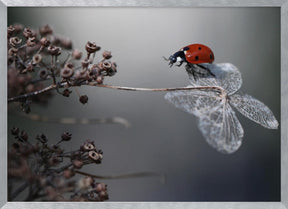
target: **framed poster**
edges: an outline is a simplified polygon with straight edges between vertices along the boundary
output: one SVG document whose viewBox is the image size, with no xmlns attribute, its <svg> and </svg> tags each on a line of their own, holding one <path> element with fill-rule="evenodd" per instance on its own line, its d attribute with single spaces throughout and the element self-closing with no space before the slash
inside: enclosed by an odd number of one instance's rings
<svg viewBox="0 0 288 209">
<path fill-rule="evenodd" d="M 287 208 L 285 173 L 287 175 L 285 151 L 287 147 L 287 133 L 280 127 L 285 127 L 286 114 L 285 109 L 287 66 L 285 46 L 287 31 L 287 1 L 244 2 L 240 1 L 231 3 L 215 2 L 173 2 L 169 1 L 143 2 L 126 1 L 108 2 L 70 2 L 63 5 L 59 2 L 11 2 L 7 1 L 1 8 L 1 31 L 6 31 L 8 26 L 18 23 L 36 30 L 48 24 L 56 35 L 66 40 L 72 40 L 74 47 L 85 53 L 87 41 L 101 45 L 101 51 L 96 53 L 95 62 L 101 61 L 102 51 L 112 51 L 112 60 L 117 62 L 117 74 L 105 77 L 104 83 L 119 86 L 125 86 L 155 88 L 171 88 L 188 86 L 189 82 L 184 66 L 170 68 L 163 56 L 167 59 L 181 48 L 192 43 L 199 43 L 207 45 L 213 50 L 215 57 L 214 63 L 231 63 L 238 68 L 242 76 L 242 85 L 240 90 L 258 99 L 270 108 L 280 125 L 277 130 L 266 129 L 250 120 L 236 113 L 244 131 L 242 145 L 232 154 L 223 154 L 207 144 L 195 117 L 177 109 L 165 101 L 163 92 L 146 93 L 142 92 L 121 91 L 94 87 L 73 88 L 69 98 L 56 94 L 45 107 L 31 105 L 31 113 L 53 118 L 72 116 L 78 118 L 121 118 L 129 121 L 131 127 L 127 129 L 118 124 L 100 124 L 73 125 L 50 123 L 42 123 L 17 115 L 13 111 L 19 112 L 19 107 L 15 110 L 3 111 L 1 130 L 3 140 L 3 164 L 3 194 L 7 192 L 7 152 L 11 135 L 10 131 L 14 126 L 26 131 L 32 140 L 44 132 L 54 145 L 63 132 L 72 133 L 72 141 L 62 145 L 68 150 L 76 150 L 88 139 L 93 139 L 96 147 L 104 150 L 102 164 L 87 166 L 85 173 L 103 176 L 118 176 L 136 173 L 159 174 L 155 176 L 130 177 L 123 179 L 104 179 L 100 181 L 108 185 L 109 200 L 100 206 L 105 207 L 137 207 L 168 208 L 172 207 L 203 208 Z M 21 195 L 11 202 L 7 202 L 7 196 L 2 195 L 4 208 L 27 207 L 61 207 L 95 207 L 98 203 L 66 203 L 23 202 Z M 7 81 L 5 76 L 2 83 L 1 94 L 7 97 Z M 88 103 L 83 104 L 78 101 L 78 96 L 88 95 Z M 6 63 L 6 49 L 2 48 L 1 63 Z M 6 32 L 2 33 L 1 45 L 6 46 Z M 160 178 L 164 174 L 167 182 L 161 183 Z M 6 99 L 2 107 L 8 106 Z M 66 54 L 63 49 L 63 60 Z"/>
</svg>

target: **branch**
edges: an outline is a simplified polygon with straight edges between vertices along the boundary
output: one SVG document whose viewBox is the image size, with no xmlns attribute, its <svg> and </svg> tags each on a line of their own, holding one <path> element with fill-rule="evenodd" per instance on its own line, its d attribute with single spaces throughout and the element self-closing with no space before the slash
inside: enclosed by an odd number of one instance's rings
<svg viewBox="0 0 288 209">
<path fill-rule="evenodd" d="M 31 113 L 27 114 L 22 113 L 21 116 L 24 117 L 28 118 L 35 121 L 45 122 L 52 123 L 71 124 L 107 124 L 109 123 L 120 124 L 126 127 L 126 128 L 130 127 L 130 123 L 125 119 L 121 117 L 101 118 L 75 118 L 69 117 L 53 118 L 46 116 L 35 114 Z"/>
<path fill-rule="evenodd" d="M 128 87 L 116 86 L 104 84 L 90 83 L 89 83 L 85 85 L 87 85 L 100 87 L 114 89 L 120 90 L 135 91 L 141 91 L 160 92 L 166 92 L 173 91 L 192 90 L 207 90 L 219 92 L 219 93 L 224 94 L 225 92 L 225 91 L 222 87 L 216 86 L 210 86 L 184 87 L 166 88 L 144 88 Z"/>
<path fill-rule="evenodd" d="M 46 92 L 50 91 L 57 88 L 57 85 L 53 85 L 55 84 L 51 85 L 45 88 L 38 91 L 33 92 L 29 93 L 14 97 L 10 98 L 8 98 L 8 103 L 13 102 L 14 102 L 26 99 L 29 97 L 35 96 L 41 94 L 45 93 Z"/>
<path fill-rule="evenodd" d="M 89 176 L 93 178 L 102 179 L 122 179 L 129 178 L 142 177 L 146 177 L 159 176 L 161 181 L 161 182 L 165 183 L 165 175 L 153 172 L 142 172 L 126 174 L 121 175 L 109 176 L 105 176 L 95 175 L 84 172 L 77 170 L 74 172 L 85 176 Z"/>
<path fill-rule="evenodd" d="M 134 91 L 143 91 L 158 92 L 162 91 L 163 92 L 173 91 L 186 90 L 208 90 L 220 92 L 222 94 L 226 92 L 223 88 L 216 86 L 208 86 L 190 87 L 186 87 L 166 88 L 140 88 L 130 87 L 116 86 L 104 84 L 99 84 L 92 82 L 83 85 L 95 86 L 105 88 L 115 89 L 119 90 Z M 53 84 L 41 90 L 29 93 L 14 97 L 10 98 L 8 98 L 8 103 L 13 102 L 20 101 L 29 97 L 35 96 L 49 91 L 53 90 L 57 88 L 57 85 Z M 58 86 L 59 88 L 63 87 L 68 84 L 65 82 L 63 83 L 62 83 Z"/>
<path fill-rule="evenodd" d="M 9 200 L 10 201 L 14 200 L 18 195 L 26 189 L 29 185 L 29 184 L 30 183 L 26 182 L 24 183 L 20 186 L 10 195 Z"/>
</svg>

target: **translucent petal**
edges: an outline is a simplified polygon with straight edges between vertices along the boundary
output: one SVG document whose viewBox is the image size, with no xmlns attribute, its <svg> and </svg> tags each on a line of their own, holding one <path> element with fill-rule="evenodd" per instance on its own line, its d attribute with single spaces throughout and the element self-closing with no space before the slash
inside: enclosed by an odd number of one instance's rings
<svg viewBox="0 0 288 209">
<path fill-rule="evenodd" d="M 220 152 L 229 154 L 234 152 L 238 150 L 241 145 L 244 133 L 243 129 L 239 121 L 231 107 L 227 102 L 222 102 L 222 104 L 216 108 L 211 109 L 211 111 L 202 117 L 199 118 L 199 128 L 206 140 L 209 144 Z"/>
<path fill-rule="evenodd" d="M 173 104 L 178 108 L 183 110 L 198 117 L 200 117 L 212 108 L 218 105 L 219 103 L 219 97 L 216 92 L 210 91 L 193 90 L 191 91 L 179 91 L 169 92 L 165 95 L 165 99 L 172 103 Z"/>
<path fill-rule="evenodd" d="M 199 122 L 198 126 L 207 142 L 213 147 L 219 151 L 223 153 L 233 153 L 240 147 L 244 133 L 243 129 L 241 125 L 234 112 L 230 106 L 227 100 L 220 97 L 216 92 L 212 92 L 196 91 L 181 91 L 169 92 L 165 95 L 165 99 L 172 103 L 178 108 L 196 116 L 199 118 Z"/>
<path fill-rule="evenodd" d="M 204 63 L 200 65 L 202 66 L 209 69 L 215 76 L 215 77 L 210 75 L 206 76 L 197 76 L 197 74 L 193 76 L 193 74 L 188 72 L 190 82 L 192 86 L 219 86 L 225 89 L 226 90 L 228 95 L 230 95 L 234 93 L 238 90 L 239 90 L 242 84 L 242 79 L 241 74 L 237 67 L 230 63 L 211 64 L 207 63 Z M 200 67 L 198 71 L 201 71 Z M 195 79 L 196 76 L 196 81 Z"/>
<path fill-rule="evenodd" d="M 233 107 L 234 107 L 241 113 L 248 118 L 257 123 L 265 127 L 266 128 L 273 129 L 277 129 L 279 124 L 278 123 L 271 110 L 264 104 L 260 101 L 247 94 L 243 95 L 237 94 L 235 94 L 230 96 L 230 102 Z"/>
</svg>

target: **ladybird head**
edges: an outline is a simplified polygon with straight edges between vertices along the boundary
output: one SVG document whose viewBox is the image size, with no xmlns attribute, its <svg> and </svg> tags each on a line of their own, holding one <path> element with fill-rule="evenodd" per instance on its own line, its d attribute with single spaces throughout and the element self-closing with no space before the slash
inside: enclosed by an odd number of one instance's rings
<svg viewBox="0 0 288 209">
<path fill-rule="evenodd" d="M 169 59 L 169 65 L 171 68 L 176 61 L 177 61 L 177 56 L 176 58 L 175 54 L 174 54 L 170 56 Z"/>
<path fill-rule="evenodd" d="M 183 51 L 179 51 L 175 53 L 168 58 L 170 59 L 168 59 L 164 57 L 165 60 L 168 61 L 169 61 L 169 66 L 172 67 L 174 63 L 178 62 L 177 61 L 181 63 L 185 61 L 185 55 Z"/>
</svg>

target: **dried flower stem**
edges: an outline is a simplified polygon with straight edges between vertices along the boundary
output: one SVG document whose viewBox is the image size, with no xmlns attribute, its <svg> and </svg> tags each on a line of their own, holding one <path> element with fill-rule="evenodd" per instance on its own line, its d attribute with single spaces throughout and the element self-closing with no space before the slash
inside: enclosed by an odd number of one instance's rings
<svg viewBox="0 0 288 209">
<path fill-rule="evenodd" d="M 51 56 L 51 69 L 50 67 L 51 74 L 53 81 L 54 86 L 56 83 L 56 79 L 54 71 L 54 67 L 55 67 L 53 60 L 54 56 Z M 55 61 L 56 63 L 56 59 L 55 57 Z"/>
<path fill-rule="evenodd" d="M 10 98 L 8 98 L 8 102 L 14 102 L 24 100 L 30 97 L 45 93 L 46 92 L 53 90 L 57 88 L 57 85 L 53 84 L 54 85 L 51 85 L 38 91 L 32 92 L 25 94 Z"/>
<path fill-rule="evenodd" d="M 116 124 L 120 124 L 127 128 L 130 127 L 130 123 L 125 119 L 121 117 L 100 118 L 85 118 L 65 117 L 61 117 L 61 119 L 57 118 L 49 117 L 44 115 L 40 115 L 31 113 L 28 114 L 23 113 L 19 114 L 23 117 L 25 117 L 34 121 L 37 121 L 51 123 L 58 123 L 70 125 L 71 124 L 85 124 L 83 125 L 90 124 L 112 124 L 110 123 Z"/>
<path fill-rule="evenodd" d="M 136 91 L 146 91 L 157 92 L 162 91 L 166 92 L 171 91 L 188 90 L 206 90 L 219 91 L 221 94 L 224 90 L 224 89 L 220 87 L 216 86 L 208 86 L 190 87 L 185 87 L 167 88 L 144 88 L 128 87 L 116 86 L 104 84 L 90 83 L 88 85 L 96 86 L 106 88 L 116 89 L 119 90 Z"/>
<path fill-rule="evenodd" d="M 29 186 L 29 184 L 27 181 L 24 183 L 19 187 L 10 195 L 9 196 L 9 200 L 13 200 L 14 199 L 23 191 Z"/>
<path fill-rule="evenodd" d="M 92 82 L 89 83 L 84 85 L 96 86 L 98 87 L 114 89 L 120 90 L 133 91 L 144 91 L 157 92 L 161 91 L 163 92 L 185 90 L 205 90 L 216 91 L 222 94 L 226 92 L 223 88 L 216 86 L 208 86 L 190 87 L 186 87 L 166 88 L 140 88 L 130 87 L 116 86 L 104 84 L 99 84 Z M 56 84 L 53 84 L 41 90 L 29 93 L 14 97 L 10 98 L 8 98 L 8 102 L 14 102 L 18 101 L 34 96 L 50 91 L 57 88 Z M 68 84 L 66 83 L 62 83 L 58 85 L 58 87 L 63 87 Z"/>
<path fill-rule="evenodd" d="M 111 176 L 107 176 L 95 175 L 84 172 L 77 170 L 74 172 L 85 176 L 89 176 L 93 178 L 102 179 L 119 179 L 135 177 L 140 177 L 157 176 L 161 176 L 159 177 L 163 178 L 166 177 L 162 174 L 160 174 L 153 172 L 144 172 L 134 173 L 119 175 Z"/>
</svg>

